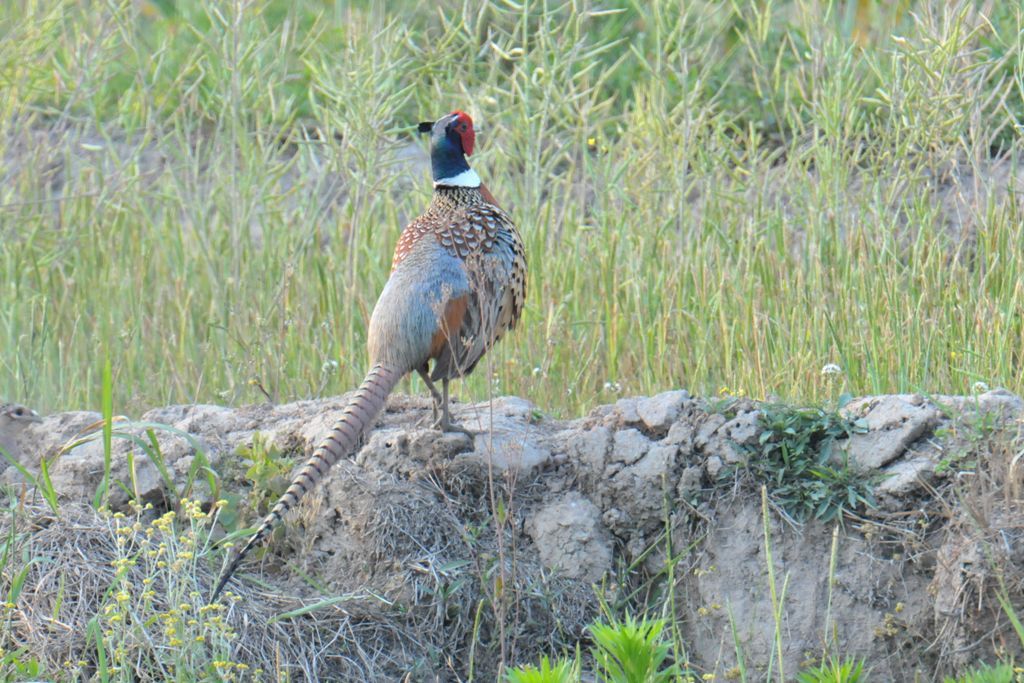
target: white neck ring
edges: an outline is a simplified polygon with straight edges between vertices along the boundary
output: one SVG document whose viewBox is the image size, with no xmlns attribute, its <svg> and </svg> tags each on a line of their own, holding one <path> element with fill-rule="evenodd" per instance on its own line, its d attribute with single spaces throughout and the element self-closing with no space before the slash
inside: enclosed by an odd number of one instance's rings
<svg viewBox="0 0 1024 683">
<path fill-rule="evenodd" d="M 443 186 L 466 187 L 474 188 L 481 186 L 481 180 L 475 171 L 471 167 L 455 176 L 447 178 L 440 179 L 434 182 L 434 187 Z"/>
</svg>

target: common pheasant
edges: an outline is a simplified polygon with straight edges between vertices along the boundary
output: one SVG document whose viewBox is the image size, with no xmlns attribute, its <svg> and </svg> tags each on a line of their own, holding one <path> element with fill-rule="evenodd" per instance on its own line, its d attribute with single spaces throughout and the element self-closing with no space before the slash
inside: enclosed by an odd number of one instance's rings
<svg viewBox="0 0 1024 683">
<path fill-rule="evenodd" d="M 457 110 L 435 122 L 420 123 L 420 133 L 429 133 L 434 193 L 428 209 L 405 228 L 396 247 L 389 277 L 371 315 L 368 336 L 370 370 L 331 431 L 299 471 L 287 489 L 240 552 L 225 566 L 211 599 L 216 599 L 244 557 L 263 541 L 291 508 L 322 479 L 330 467 L 342 457 L 351 454 L 384 406 L 387 397 L 402 377 L 415 370 L 433 395 L 434 426 L 446 431 L 458 428 L 451 421 L 448 400 L 449 380 L 469 374 L 488 350 L 518 322 L 525 300 L 526 262 L 522 240 L 510 217 L 502 210 L 465 158 L 474 151 L 475 133 L 470 115 Z M 440 393 L 435 384 L 439 379 L 443 385 Z"/>
</svg>

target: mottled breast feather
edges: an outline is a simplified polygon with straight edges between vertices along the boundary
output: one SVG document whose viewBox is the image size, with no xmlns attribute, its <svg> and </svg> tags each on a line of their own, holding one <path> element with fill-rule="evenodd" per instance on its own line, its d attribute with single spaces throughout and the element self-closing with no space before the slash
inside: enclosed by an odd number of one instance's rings
<svg viewBox="0 0 1024 683">
<path fill-rule="evenodd" d="M 414 246 L 426 235 L 434 231 L 429 215 L 425 214 L 413 220 L 403 231 L 396 246 L 393 257 L 391 271 L 392 273 L 397 268 L 399 264 L 409 253 Z"/>
</svg>

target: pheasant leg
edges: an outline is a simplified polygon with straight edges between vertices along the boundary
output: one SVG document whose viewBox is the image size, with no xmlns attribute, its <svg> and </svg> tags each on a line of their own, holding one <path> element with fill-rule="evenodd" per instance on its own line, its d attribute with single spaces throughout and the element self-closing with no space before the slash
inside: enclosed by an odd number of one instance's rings
<svg viewBox="0 0 1024 683">
<path fill-rule="evenodd" d="M 451 421 L 451 417 L 449 409 L 449 379 L 446 378 L 442 380 L 442 392 L 441 417 L 434 426 L 444 432 L 460 432 L 472 438 L 474 436 L 472 432 L 460 425 Z"/>
<path fill-rule="evenodd" d="M 431 423 L 432 428 L 436 428 L 439 422 L 439 409 L 443 400 L 442 396 L 428 375 L 426 367 L 416 369 L 416 371 L 429 390 L 433 399 Z M 447 388 L 447 383 L 444 387 Z"/>
</svg>

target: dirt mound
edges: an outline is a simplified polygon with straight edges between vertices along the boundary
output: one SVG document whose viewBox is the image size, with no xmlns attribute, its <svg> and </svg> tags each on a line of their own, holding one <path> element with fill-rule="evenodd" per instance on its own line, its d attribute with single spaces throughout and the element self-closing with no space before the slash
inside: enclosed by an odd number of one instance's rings
<svg viewBox="0 0 1024 683">
<path fill-rule="evenodd" d="M 277 588 L 256 591 L 244 577 L 228 619 L 240 625 L 237 654 L 272 663 L 272 643 L 288 638 L 296 673 L 323 679 L 393 679 L 412 671 L 415 679 L 492 678 L 499 661 L 523 661 L 574 648 L 602 599 L 618 609 L 671 605 L 693 670 L 723 676 L 780 666 L 788 673 L 828 652 L 867 658 L 874 680 L 926 679 L 1021 649 L 999 601 L 1024 605 L 1024 518 L 1019 495 L 1024 481 L 1018 449 L 1022 399 L 999 390 L 972 397 L 879 396 L 857 399 L 843 410 L 861 426 L 835 448 L 873 478 L 877 507 L 845 515 L 841 523 L 795 522 L 782 506 L 765 499 L 743 466 L 765 439 L 764 405 L 748 400 L 702 401 L 678 391 L 601 406 L 579 421 L 552 421 L 522 398 L 502 397 L 491 403 L 458 406 L 454 416 L 476 435 L 441 434 L 420 426 L 430 409 L 428 401 L 396 396 L 356 456 L 337 465 L 275 537 L 263 562 L 245 567 Z M 183 494 L 209 505 L 231 493 L 235 527 L 249 523 L 338 417 L 345 401 L 338 399 L 243 407 L 177 406 L 150 411 L 138 423 L 118 422 L 111 463 L 113 509 L 127 508 L 130 495 L 166 510 Z M 110 581 L 109 521 L 84 508 L 102 482 L 104 461 L 98 414 L 68 412 L 0 436 L 32 474 L 45 456 L 49 477 L 67 512 L 58 516 L 37 506 L 2 523 L 50 561 L 29 567 L 18 603 L 24 618 L 16 637 L 58 657 L 79 658 L 84 642 L 38 626 L 45 615 L 59 614 L 80 633 Z M 56 605 L 55 573 L 43 566 L 78 566 L 79 598 Z M 270 616 L 326 597 L 346 596 L 306 615 L 274 622 Z M 221 555 L 213 553 L 193 571 L 197 595 L 206 591 Z M 9 466 L 0 475 L 7 484 L 24 484 L 21 469 Z M 256 481 L 249 498 L 236 495 Z"/>
</svg>

